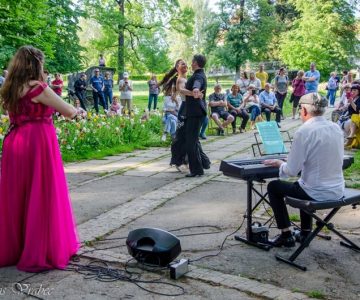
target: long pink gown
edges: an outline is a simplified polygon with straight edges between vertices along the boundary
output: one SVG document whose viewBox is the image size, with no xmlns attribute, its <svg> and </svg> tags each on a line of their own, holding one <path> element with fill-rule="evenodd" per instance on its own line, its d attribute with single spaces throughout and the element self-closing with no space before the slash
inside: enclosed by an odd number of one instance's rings
<svg viewBox="0 0 360 300">
<path fill-rule="evenodd" d="M 16 265 L 19 270 L 31 272 L 37 272 L 50 269 L 64 269 L 67 265 L 71 256 L 76 253 L 80 245 L 77 233 L 59 147 L 52 119 L 53 109 L 42 104 L 32 102 L 31 99 L 41 94 L 47 85 L 43 83 L 30 91 L 19 100 L 19 113 L 10 115 L 10 122 L 12 128 L 4 141 L 1 162 L 0 195 L 0 267 Z"/>
</svg>

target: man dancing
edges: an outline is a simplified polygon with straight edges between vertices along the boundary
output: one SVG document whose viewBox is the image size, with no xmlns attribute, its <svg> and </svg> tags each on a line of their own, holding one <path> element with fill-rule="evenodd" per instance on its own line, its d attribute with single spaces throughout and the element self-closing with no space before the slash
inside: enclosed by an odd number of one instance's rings
<svg viewBox="0 0 360 300">
<path fill-rule="evenodd" d="M 193 95 L 186 95 L 186 119 L 187 117 L 186 126 L 186 150 L 188 157 L 190 173 L 185 176 L 188 177 L 202 176 L 204 172 L 200 153 L 202 152 L 201 145 L 199 141 L 199 133 L 203 117 L 207 115 L 206 108 L 206 104 L 205 100 L 206 96 L 207 81 L 205 73 L 203 69 L 206 63 L 206 58 L 202 55 L 198 54 L 193 57 L 192 64 L 193 75 L 189 79 L 186 84 L 186 89 L 192 92 Z"/>
</svg>

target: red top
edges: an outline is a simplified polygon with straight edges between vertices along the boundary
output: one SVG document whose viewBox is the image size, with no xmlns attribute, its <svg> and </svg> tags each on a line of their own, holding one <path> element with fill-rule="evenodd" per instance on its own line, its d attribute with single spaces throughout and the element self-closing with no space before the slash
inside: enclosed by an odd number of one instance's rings
<svg viewBox="0 0 360 300">
<path fill-rule="evenodd" d="M 50 83 L 53 85 L 63 85 L 63 81 L 60 79 L 56 80 L 56 79 Z M 57 95 L 61 96 L 62 94 L 62 88 L 53 88 L 53 90 Z"/>
</svg>

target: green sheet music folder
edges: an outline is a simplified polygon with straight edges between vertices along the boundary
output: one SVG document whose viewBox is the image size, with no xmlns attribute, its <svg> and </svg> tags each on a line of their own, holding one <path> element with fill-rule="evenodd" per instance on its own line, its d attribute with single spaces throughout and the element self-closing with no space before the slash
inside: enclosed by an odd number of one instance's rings
<svg viewBox="0 0 360 300">
<path fill-rule="evenodd" d="M 260 122 L 256 124 L 257 129 L 262 143 L 263 143 L 264 151 L 266 155 L 272 154 L 287 153 L 287 150 L 284 144 L 283 138 L 275 121 L 272 121 L 268 122 Z"/>
</svg>

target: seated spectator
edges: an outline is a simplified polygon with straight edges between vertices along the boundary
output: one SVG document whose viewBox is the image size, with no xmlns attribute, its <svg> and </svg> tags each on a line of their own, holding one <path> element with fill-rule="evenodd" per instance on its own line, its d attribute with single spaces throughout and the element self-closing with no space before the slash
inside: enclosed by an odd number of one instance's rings
<svg viewBox="0 0 360 300">
<path fill-rule="evenodd" d="M 234 117 L 228 112 L 226 111 L 227 103 L 226 99 L 225 98 L 225 94 L 221 93 L 221 85 L 217 83 L 214 87 L 214 93 L 210 94 L 209 97 L 209 105 L 211 108 L 211 118 L 214 120 L 218 127 L 218 135 L 224 135 L 224 130 L 228 125 L 234 121 Z M 224 120 L 223 124 L 222 122 L 221 124 L 220 118 Z"/>
<path fill-rule="evenodd" d="M 344 86 L 344 90 L 340 98 L 340 101 L 336 108 L 332 113 L 331 118 L 333 122 L 337 122 L 342 114 L 343 114 L 348 110 L 349 102 L 348 100 L 351 96 L 351 84 L 347 84 Z"/>
<path fill-rule="evenodd" d="M 80 119 L 86 119 L 87 117 L 87 113 L 81 106 L 80 100 L 76 98 L 75 97 L 74 105 L 76 110 L 77 118 Z"/>
<path fill-rule="evenodd" d="M 181 101 L 180 97 L 176 95 L 175 91 L 173 90 L 171 94 L 172 95 L 166 95 L 164 98 L 164 114 L 163 121 L 165 125 L 164 131 L 163 135 L 161 139 L 162 141 L 166 141 L 167 134 L 171 134 L 170 135 L 172 139 L 175 137 L 178 117 L 177 119 L 179 109 L 180 107 Z"/>
<path fill-rule="evenodd" d="M 121 116 L 122 114 L 122 108 L 119 102 L 118 97 L 113 97 L 108 114 L 108 116 Z"/>
<path fill-rule="evenodd" d="M 350 131 L 349 135 L 347 139 L 348 141 L 346 145 L 345 146 L 349 149 L 355 148 L 359 148 L 360 146 L 360 113 L 358 114 L 353 114 L 351 117 L 349 126 L 350 130 Z"/>
<path fill-rule="evenodd" d="M 236 117 L 238 117 L 242 118 L 242 122 L 240 128 L 239 126 L 240 133 L 244 132 L 246 127 L 246 125 L 249 119 L 249 116 L 246 110 L 246 109 L 241 107 L 242 102 L 242 96 L 240 93 L 239 85 L 235 84 L 231 86 L 231 92 L 227 97 L 227 101 L 228 109 L 230 113 L 234 118 L 234 121 L 232 122 L 233 134 L 237 133 L 236 132 Z"/>
<path fill-rule="evenodd" d="M 253 84 L 249 85 L 247 93 L 243 96 L 243 101 L 242 108 L 244 108 L 251 114 L 250 119 L 250 127 L 251 129 L 255 129 L 255 122 L 258 118 L 261 122 L 262 120 L 260 109 L 260 102 L 259 97 L 256 93 L 256 88 Z"/>
<path fill-rule="evenodd" d="M 352 116 L 360 113 L 360 85 L 355 84 L 351 86 L 351 97 L 348 99 L 349 103 L 347 114 L 343 114 L 341 117 L 345 116 L 344 117 L 342 121 L 340 117 L 341 124 L 341 128 L 344 130 L 346 137 L 347 135 L 347 141 L 344 146 L 348 146 L 352 145 L 354 138 L 355 140 L 356 124 L 357 120 L 356 116 L 352 121 Z"/>
<path fill-rule="evenodd" d="M 281 110 L 278 106 L 276 100 L 275 94 L 271 91 L 270 90 L 270 84 L 266 82 L 264 91 L 260 93 L 259 99 L 260 97 L 261 112 L 265 112 L 266 120 L 269 121 L 270 121 L 271 112 L 276 114 L 276 121 L 280 129 L 281 114 Z"/>
</svg>

